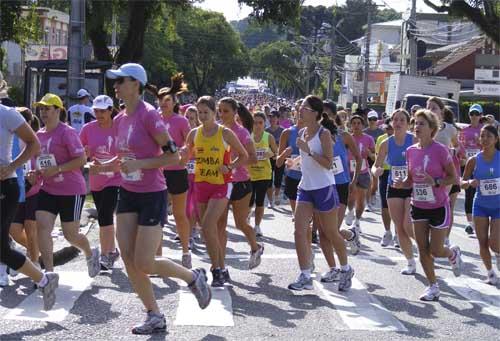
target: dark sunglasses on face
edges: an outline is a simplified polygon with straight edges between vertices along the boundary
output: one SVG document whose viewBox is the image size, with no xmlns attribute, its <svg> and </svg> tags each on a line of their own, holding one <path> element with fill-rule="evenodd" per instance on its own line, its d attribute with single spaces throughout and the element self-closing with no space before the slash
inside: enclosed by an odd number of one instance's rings
<svg viewBox="0 0 500 341">
<path fill-rule="evenodd" d="M 377 121 L 378 119 L 374 117 L 372 117 L 367 119 L 370 121 Z"/>
<path fill-rule="evenodd" d="M 126 78 L 129 78 L 131 82 L 136 80 L 132 77 L 128 76 L 129 77 L 120 77 L 116 78 L 114 82 L 119 84 L 123 84 L 124 83 Z"/>
<path fill-rule="evenodd" d="M 471 111 L 469 114 L 469 116 L 481 116 L 481 113 L 477 111 Z"/>
</svg>

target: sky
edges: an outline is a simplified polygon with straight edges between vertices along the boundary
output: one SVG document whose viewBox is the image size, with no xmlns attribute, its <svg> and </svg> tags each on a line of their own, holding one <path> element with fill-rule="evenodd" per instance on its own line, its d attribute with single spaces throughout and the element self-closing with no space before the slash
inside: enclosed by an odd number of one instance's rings
<svg viewBox="0 0 500 341">
<path fill-rule="evenodd" d="M 236 20 L 240 20 L 246 17 L 251 11 L 248 6 L 239 7 L 237 0 L 205 0 L 205 2 L 195 5 L 204 9 L 223 13 L 227 21 Z M 393 8 L 399 12 L 403 12 L 410 7 L 411 0 L 374 0 L 374 2 L 380 5 L 384 5 L 385 3 L 386 8 Z M 345 3 L 345 0 L 305 0 L 304 5 L 316 6 L 320 5 L 329 6 L 336 4 L 341 5 Z M 424 4 L 423 0 L 417 0 L 417 11 L 420 12 L 435 12 Z M 434 3 L 439 4 L 438 0 Z"/>
</svg>

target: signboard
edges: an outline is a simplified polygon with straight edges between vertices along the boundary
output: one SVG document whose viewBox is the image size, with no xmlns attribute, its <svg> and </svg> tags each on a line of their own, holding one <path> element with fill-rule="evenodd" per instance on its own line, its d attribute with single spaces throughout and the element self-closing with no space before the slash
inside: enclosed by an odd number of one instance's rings
<svg viewBox="0 0 500 341">
<path fill-rule="evenodd" d="M 500 96 L 500 84 L 489 84 L 478 83 L 474 84 L 474 94 L 478 95 L 489 96 Z"/>
<path fill-rule="evenodd" d="M 42 60 L 50 60 L 63 59 L 67 59 L 67 45 L 28 45 L 25 49 L 25 61 Z"/>
<path fill-rule="evenodd" d="M 477 81 L 500 81 L 500 70 L 498 69 L 475 69 L 475 73 L 474 78 Z"/>
</svg>

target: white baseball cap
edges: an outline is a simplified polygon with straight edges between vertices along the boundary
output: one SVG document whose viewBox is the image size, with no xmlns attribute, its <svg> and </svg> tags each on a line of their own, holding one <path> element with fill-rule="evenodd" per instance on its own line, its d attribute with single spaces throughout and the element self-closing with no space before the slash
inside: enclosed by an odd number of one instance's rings
<svg viewBox="0 0 500 341">
<path fill-rule="evenodd" d="M 92 109 L 108 109 L 111 107 L 113 107 L 113 101 L 109 96 L 105 95 L 100 95 L 96 97 L 93 102 Z"/>
<path fill-rule="evenodd" d="M 85 89 L 81 88 L 83 89 L 78 90 L 77 94 L 77 98 L 81 99 L 82 98 L 87 97 L 91 97 L 90 93 Z"/>
<path fill-rule="evenodd" d="M 127 63 L 120 66 L 120 68 L 115 70 L 111 69 L 106 71 L 106 77 L 110 79 L 116 79 L 122 77 L 131 77 L 139 81 L 142 85 L 146 85 L 147 81 L 147 76 L 145 71 L 142 65 L 135 63 Z"/>
<path fill-rule="evenodd" d="M 374 117 L 378 119 L 378 113 L 376 111 L 372 110 L 367 114 L 367 118 L 371 118 Z"/>
</svg>

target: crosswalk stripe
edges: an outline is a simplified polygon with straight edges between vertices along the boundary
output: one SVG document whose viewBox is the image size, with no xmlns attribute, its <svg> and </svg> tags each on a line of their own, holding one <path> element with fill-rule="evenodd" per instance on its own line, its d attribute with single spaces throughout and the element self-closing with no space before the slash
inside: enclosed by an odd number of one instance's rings
<svg viewBox="0 0 500 341">
<path fill-rule="evenodd" d="M 177 325 L 215 326 L 234 326 L 232 303 L 231 296 L 227 288 L 212 288 L 212 299 L 210 304 L 207 308 L 203 310 L 199 308 L 196 298 L 184 285 L 180 291 L 179 289 L 179 300 L 176 318 L 174 324 Z"/>
<path fill-rule="evenodd" d="M 76 301 L 84 291 L 89 289 L 93 279 L 84 272 L 58 272 L 59 276 L 59 287 L 56 292 L 56 302 L 52 310 L 48 311 L 43 311 L 43 299 L 38 290 L 34 292 L 21 302 L 17 307 L 10 310 L 4 317 L 4 319 L 19 320 L 34 320 L 52 322 L 59 322 L 63 321 L 70 311 Z"/>
<path fill-rule="evenodd" d="M 324 284 L 318 281 L 314 281 L 315 286 L 319 289 L 329 302 L 334 305 L 339 315 L 347 327 L 352 330 L 390 331 L 406 332 L 407 330 L 403 324 L 392 315 L 373 295 L 369 294 L 367 290 L 361 282 L 353 277 L 352 286 L 347 292 L 339 292 L 333 283 Z"/>
<path fill-rule="evenodd" d="M 468 300 L 468 302 L 476 304 L 482 307 L 482 312 L 497 318 L 500 319 L 500 291 L 494 286 L 481 282 L 479 279 L 467 277 L 450 277 L 444 279 L 447 285 L 460 295 Z"/>
</svg>

